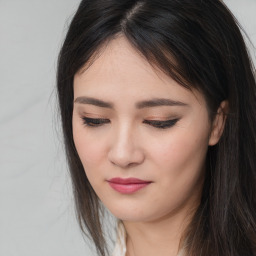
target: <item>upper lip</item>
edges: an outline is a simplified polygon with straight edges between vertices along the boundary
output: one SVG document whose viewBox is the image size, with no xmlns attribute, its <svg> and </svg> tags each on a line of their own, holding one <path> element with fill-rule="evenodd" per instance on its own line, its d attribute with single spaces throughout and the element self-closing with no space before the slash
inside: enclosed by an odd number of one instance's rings
<svg viewBox="0 0 256 256">
<path fill-rule="evenodd" d="M 151 183 L 151 181 L 143 180 L 136 178 L 130 177 L 132 178 L 122 178 L 116 177 L 118 178 L 113 178 L 109 180 L 108 181 L 112 183 L 121 184 L 138 184 Z"/>
</svg>

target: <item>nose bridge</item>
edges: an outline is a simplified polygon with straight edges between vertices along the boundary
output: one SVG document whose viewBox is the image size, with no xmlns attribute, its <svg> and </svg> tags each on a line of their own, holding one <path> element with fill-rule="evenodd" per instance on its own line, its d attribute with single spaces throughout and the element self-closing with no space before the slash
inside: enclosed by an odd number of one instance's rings
<svg viewBox="0 0 256 256">
<path fill-rule="evenodd" d="M 138 134 L 135 127 L 131 123 L 123 121 L 118 124 L 120 125 L 117 125 L 116 129 L 113 130 L 113 134 L 110 151 L 109 152 L 109 160 L 116 165 L 120 166 L 121 167 L 126 167 L 132 164 L 138 164 L 142 162 L 144 158 L 143 154 L 142 149 L 139 144 L 139 141 Z"/>
</svg>

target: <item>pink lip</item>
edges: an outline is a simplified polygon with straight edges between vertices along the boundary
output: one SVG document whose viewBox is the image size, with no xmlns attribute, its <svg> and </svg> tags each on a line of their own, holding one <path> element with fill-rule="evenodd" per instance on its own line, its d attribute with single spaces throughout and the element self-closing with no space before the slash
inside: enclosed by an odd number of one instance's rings
<svg viewBox="0 0 256 256">
<path fill-rule="evenodd" d="M 152 183 L 151 181 L 139 180 L 141 179 L 133 178 L 129 178 L 125 179 L 119 178 L 114 178 L 109 180 L 108 181 L 110 186 L 115 190 L 123 194 L 130 194 L 135 192 L 145 187 L 151 183 Z"/>
</svg>

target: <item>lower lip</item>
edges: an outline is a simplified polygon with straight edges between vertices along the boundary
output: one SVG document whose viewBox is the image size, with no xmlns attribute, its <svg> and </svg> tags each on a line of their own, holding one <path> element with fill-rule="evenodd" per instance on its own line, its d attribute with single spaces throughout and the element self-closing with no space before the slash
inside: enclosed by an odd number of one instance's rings
<svg viewBox="0 0 256 256">
<path fill-rule="evenodd" d="M 123 194 L 130 194 L 134 193 L 139 190 L 145 187 L 151 183 L 146 183 L 130 184 L 122 184 L 109 182 L 109 185 L 115 190 Z"/>
</svg>

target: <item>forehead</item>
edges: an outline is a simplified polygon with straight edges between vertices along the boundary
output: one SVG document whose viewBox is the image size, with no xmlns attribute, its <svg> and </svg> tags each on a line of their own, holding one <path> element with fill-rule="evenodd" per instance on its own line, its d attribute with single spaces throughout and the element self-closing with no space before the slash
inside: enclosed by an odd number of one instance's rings
<svg viewBox="0 0 256 256">
<path fill-rule="evenodd" d="M 75 74 L 74 81 L 74 96 L 78 97 L 83 95 L 109 98 L 109 100 L 122 100 L 122 98 L 130 98 L 131 101 L 138 99 L 138 100 L 156 97 L 170 97 L 177 101 L 186 100 L 188 104 L 196 100 L 200 103 L 204 103 L 204 99 L 202 94 L 195 90 L 189 90 L 183 87 L 170 77 L 155 67 L 154 67 L 135 49 L 131 45 L 125 37 L 118 37 L 110 42 L 102 48 L 98 56 L 89 67 L 85 67 Z"/>
</svg>

